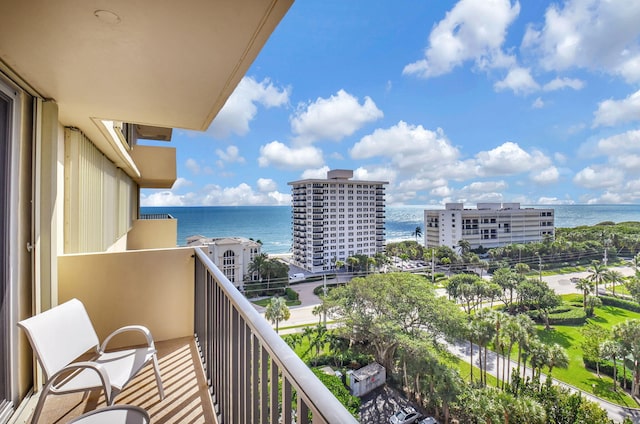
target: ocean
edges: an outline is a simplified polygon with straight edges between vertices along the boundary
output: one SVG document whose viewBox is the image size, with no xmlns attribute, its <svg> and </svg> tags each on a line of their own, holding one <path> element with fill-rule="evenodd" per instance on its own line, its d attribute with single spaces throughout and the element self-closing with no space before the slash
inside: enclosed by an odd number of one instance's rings
<svg viewBox="0 0 640 424">
<path fill-rule="evenodd" d="M 141 207 L 141 213 L 168 213 L 178 220 L 177 246 L 186 246 L 186 238 L 193 235 L 200 235 L 208 237 L 230 237 L 237 236 L 260 240 L 263 244 L 262 251 L 271 254 L 289 253 L 291 246 L 291 208 L 287 206 L 221 206 L 217 207 Z M 555 209 L 555 221 L 556 227 L 570 228 L 585 225 L 592 225 L 605 221 L 621 222 L 630 221 L 640 221 L 640 205 L 558 205 L 548 206 L 522 205 L 522 207 L 551 207 Z M 386 238 L 388 242 L 413 239 L 412 234 L 418 225 L 424 230 L 423 218 L 425 206 L 386 206 Z"/>
</svg>

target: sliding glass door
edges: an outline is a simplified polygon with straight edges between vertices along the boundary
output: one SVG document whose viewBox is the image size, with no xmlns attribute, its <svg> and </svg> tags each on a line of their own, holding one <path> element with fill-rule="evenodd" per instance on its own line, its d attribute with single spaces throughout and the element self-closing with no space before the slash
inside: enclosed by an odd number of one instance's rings
<svg viewBox="0 0 640 424">
<path fill-rule="evenodd" d="M 10 327 L 11 319 L 11 306 L 9 264 L 10 253 L 9 244 L 9 218 L 11 211 L 11 205 L 9 196 L 10 178 L 10 152 L 12 129 L 13 100 L 3 92 L 0 82 L 0 206 L 0 263 L 0 423 L 4 422 L 11 409 L 11 374 L 10 357 L 11 335 Z"/>
</svg>

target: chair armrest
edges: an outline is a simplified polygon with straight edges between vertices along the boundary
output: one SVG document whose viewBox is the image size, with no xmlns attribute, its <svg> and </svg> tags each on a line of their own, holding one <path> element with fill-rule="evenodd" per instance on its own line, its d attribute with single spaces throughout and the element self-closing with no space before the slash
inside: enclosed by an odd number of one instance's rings
<svg viewBox="0 0 640 424">
<path fill-rule="evenodd" d="M 153 338 L 150 331 L 147 327 L 140 325 L 130 325 L 128 326 L 122 327 L 116 330 L 106 337 L 101 346 L 99 347 L 98 351 L 99 355 L 104 353 L 110 340 L 115 336 L 119 334 L 132 331 L 141 333 L 145 336 L 147 343 L 148 347 L 155 350 L 155 346 Z"/>
<path fill-rule="evenodd" d="M 112 390 L 109 376 L 104 367 L 100 364 L 90 361 L 82 361 L 69 364 L 51 376 L 51 377 L 47 382 L 45 386 L 47 391 L 53 385 L 55 388 L 55 383 L 57 378 L 65 375 L 72 371 L 82 369 L 90 369 L 96 372 L 101 379 L 103 388 L 108 402 L 110 401 L 112 394 Z M 64 380 L 66 376 L 61 379 Z"/>
</svg>

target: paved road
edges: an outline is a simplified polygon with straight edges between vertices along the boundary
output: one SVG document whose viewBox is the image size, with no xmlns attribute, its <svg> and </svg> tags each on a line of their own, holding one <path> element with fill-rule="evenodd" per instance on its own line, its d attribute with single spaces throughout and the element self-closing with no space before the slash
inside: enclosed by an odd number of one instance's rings
<svg viewBox="0 0 640 424">
<path fill-rule="evenodd" d="M 300 294 L 301 305 L 290 309 L 291 315 L 289 320 L 279 325 L 283 327 L 289 327 L 307 324 L 317 324 L 319 317 L 312 313 L 313 309 L 320 303 L 320 299 L 313 293 L 313 289 L 322 283 L 317 281 L 310 283 L 302 283 L 291 287 Z M 561 382 L 555 380 L 553 381 L 575 391 L 600 404 L 614 421 L 621 422 L 627 416 L 631 418 L 634 423 L 640 424 L 640 410 L 623 407 L 616 405 Z M 585 272 L 577 272 L 568 274 L 548 276 L 543 276 L 543 280 L 547 282 L 551 288 L 559 294 L 581 293 L 570 280 L 574 278 L 584 278 L 589 274 Z M 468 362 L 470 352 L 468 343 L 462 343 L 455 345 L 449 345 L 451 352 Z M 495 376 L 496 353 L 490 352 L 493 358 L 488 360 L 489 365 L 488 372 Z M 626 276 L 635 274 L 632 267 L 611 267 Z M 446 296 L 446 292 L 441 289 L 436 292 Z M 262 314 L 265 308 L 255 306 Z M 511 363 L 509 370 L 518 364 Z M 474 352 L 477 356 L 477 347 L 474 347 Z M 288 330 L 281 330 L 282 335 Z M 547 379 L 543 374 L 542 381 Z M 510 382 L 510 377 L 506 380 Z"/>
</svg>

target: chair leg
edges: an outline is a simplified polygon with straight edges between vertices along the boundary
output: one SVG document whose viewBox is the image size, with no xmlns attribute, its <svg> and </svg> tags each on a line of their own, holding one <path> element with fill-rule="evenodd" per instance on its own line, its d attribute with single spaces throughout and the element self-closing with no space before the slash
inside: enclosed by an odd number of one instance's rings
<svg viewBox="0 0 640 424">
<path fill-rule="evenodd" d="M 46 397 L 48 395 L 54 379 L 49 379 L 44 385 L 40 391 L 40 395 L 31 419 L 31 424 L 36 424 L 38 421 L 42 411 Z"/>
<path fill-rule="evenodd" d="M 155 353 L 153 356 L 153 366 L 156 380 L 158 388 L 160 400 L 163 400 L 165 396 L 162 382 L 158 363 L 157 356 Z"/>
<path fill-rule="evenodd" d="M 37 403 L 31 419 L 31 424 L 35 424 L 37 423 L 43 408 L 45 399 L 47 393 L 41 392 Z"/>
</svg>

